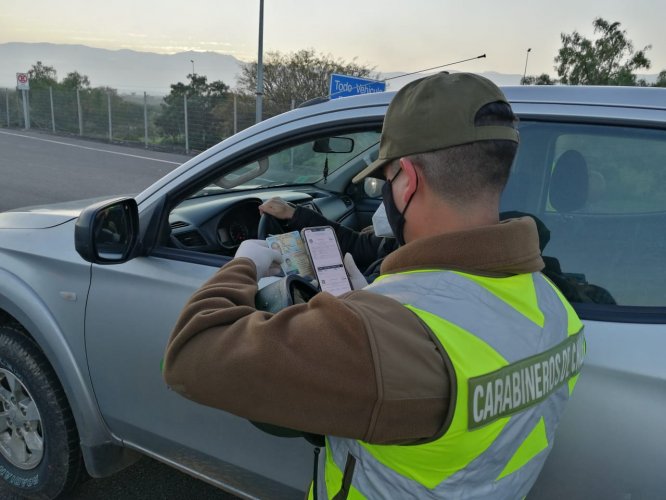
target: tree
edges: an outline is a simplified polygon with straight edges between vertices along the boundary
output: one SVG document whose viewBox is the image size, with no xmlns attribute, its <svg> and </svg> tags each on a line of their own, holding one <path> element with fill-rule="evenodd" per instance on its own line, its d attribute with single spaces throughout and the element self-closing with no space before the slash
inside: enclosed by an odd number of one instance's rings
<svg viewBox="0 0 666 500">
<path fill-rule="evenodd" d="M 656 87 L 666 87 L 666 70 L 662 70 L 659 74 L 657 80 L 654 85 Z"/>
<path fill-rule="evenodd" d="M 57 72 L 55 68 L 51 66 L 44 65 L 41 61 L 37 61 L 31 68 L 28 72 L 31 88 L 48 88 L 57 84 Z"/>
<path fill-rule="evenodd" d="M 62 80 L 60 84 L 63 89 L 74 90 L 79 89 L 79 90 L 90 87 L 90 82 L 88 76 L 80 74 L 77 70 L 72 72 L 68 73 L 66 77 Z"/>
<path fill-rule="evenodd" d="M 632 41 L 627 38 L 626 31 L 620 29 L 621 24 L 617 22 L 610 23 L 602 18 L 597 18 L 593 21 L 594 33 L 600 35 L 594 42 L 582 36 L 576 31 L 570 34 L 561 34 L 562 45 L 555 59 L 556 67 L 561 83 L 579 85 L 636 85 L 637 79 L 634 72 L 639 69 L 649 69 L 651 63 L 645 54 L 652 47 L 648 45 L 641 50 L 635 52 Z"/>
<path fill-rule="evenodd" d="M 183 140 L 185 129 L 184 101 L 186 96 L 187 100 L 188 138 L 191 148 L 203 150 L 218 142 L 221 138 L 227 135 L 228 123 L 232 117 L 219 112 L 219 108 L 228 106 L 229 98 L 229 86 L 221 81 L 207 82 L 207 77 L 203 75 L 188 74 L 189 84 L 179 82 L 171 85 L 171 91 L 163 100 L 160 114 L 156 119 L 155 123 L 162 132 L 171 137 L 174 142 Z"/>
<path fill-rule="evenodd" d="M 266 57 L 263 66 L 264 96 L 267 110 L 272 114 L 281 113 L 292 108 L 292 100 L 299 104 L 313 98 L 328 95 L 330 74 L 337 73 L 360 77 L 368 77 L 374 69 L 357 63 L 355 59 L 350 62 L 346 62 L 340 59 L 335 59 L 330 55 L 318 54 L 312 48 L 285 55 L 279 51 L 269 52 Z M 256 92 L 257 76 L 257 61 L 243 64 L 237 83 L 239 91 L 248 95 L 252 95 Z"/>
<path fill-rule="evenodd" d="M 91 87 L 89 77 L 77 71 L 70 72 L 58 83 L 55 67 L 45 65 L 38 60 L 28 72 L 30 76 L 30 114 L 33 125 L 39 128 L 50 128 L 52 119 L 51 105 L 53 101 L 55 120 L 59 130 L 77 133 L 79 128 L 78 108 L 80 104 L 82 125 L 86 135 L 108 138 L 109 126 L 109 103 L 113 120 L 112 130 L 114 139 L 137 141 L 142 139 L 144 134 L 143 121 L 144 110 L 143 104 L 127 101 L 118 95 L 117 90 L 109 87 Z"/>
<path fill-rule="evenodd" d="M 536 76 L 531 75 L 523 78 L 521 78 L 521 85 L 554 85 L 558 83 L 558 80 L 554 79 L 551 79 L 550 75 L 544 73 L 540 74 L 542 75 Z"/>
<path fill-rule="evenodd" d="M 58 88 L 57 76 L 57 72 L 54 67 L 43 64 L 42 61 L 38 61 L 28 70 L 30 89 L 30 95 L 29 99 L 30 111 L 30 117 L 33 127 L 46 127 L 49 122 L 51 117 L 49 88 Z"/>
</svg>

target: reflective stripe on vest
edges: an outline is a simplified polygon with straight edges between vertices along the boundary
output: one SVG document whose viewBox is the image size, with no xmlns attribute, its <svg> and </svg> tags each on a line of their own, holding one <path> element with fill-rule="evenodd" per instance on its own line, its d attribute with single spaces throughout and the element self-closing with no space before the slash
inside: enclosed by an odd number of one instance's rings
<svg viewBox="0 0 666 500">
<path fill-rule="evenodd" d="M 418 315 L 433 332 L 450 358 L 456 374 L 457 393 L 453 420 L 444 435 L 432 442 L 415 446 L 373 445 L 350 439 L 331 437 L 327 438 L 327 450 L 318 480 L 319 498 L 333 498 L 340 489 L 343 471 L 350 455 L 356 459 L 349 498 L 520 498 L 526 495 L 536 479 L 551 448 L 555 429 L 577 378 L 584 349 L 582 325 L 570 306 L 553 285 L 539 273 L 491 279 L 458 272 L 437 270 L 411 272 L 382 276 L 365 290 L 393 298 Z"/>
</svg>

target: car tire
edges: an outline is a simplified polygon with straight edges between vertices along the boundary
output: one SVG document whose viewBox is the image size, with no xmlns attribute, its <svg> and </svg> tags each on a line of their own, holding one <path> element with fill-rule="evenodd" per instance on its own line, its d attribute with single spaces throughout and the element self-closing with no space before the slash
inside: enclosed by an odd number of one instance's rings
<svg viewBox="0 0 666 500">
<path fill-rule="evenodd" d="M 6 494 L 13 494 L 20 498 L 37 499 L 49 499 L 62 498 L 85 474 L 76 426 L 64 392 L 53 370 L 40 350 L 21 328 L 15 325 L 1 325 L 0 330 L 0 497 L 7 498 Z"/>
</svg>

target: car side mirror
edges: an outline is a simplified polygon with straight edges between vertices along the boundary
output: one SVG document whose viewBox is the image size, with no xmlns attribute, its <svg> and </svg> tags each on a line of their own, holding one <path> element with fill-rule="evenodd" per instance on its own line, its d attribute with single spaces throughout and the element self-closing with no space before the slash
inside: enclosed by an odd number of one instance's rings
<svg viewBox="0 0 666 500">
<path fill-rule="evenodd" d="M 138 241 L 139 229 L 138 207 L 135 200 L 131 198 L 121 198 L 123 199 L 107 200 L 94 204 L 84 209 L 79 216 L 75 226 L 75 247 L 80 256 L 88 262 L 100 264 L 114 264 L 126 262 L 132 258 Z"/>
</svg>

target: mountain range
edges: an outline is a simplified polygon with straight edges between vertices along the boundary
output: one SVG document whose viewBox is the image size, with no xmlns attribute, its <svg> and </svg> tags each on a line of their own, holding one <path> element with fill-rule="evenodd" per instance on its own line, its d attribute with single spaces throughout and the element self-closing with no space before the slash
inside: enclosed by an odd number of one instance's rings
<svg viewBox="0 0 666 500">
<path fill-rule="evenodd" d="M 105 86 L 113 88 L 124 94 L 148 92 L 148 94 L 163 95 L 168 94 L 171 84 L 186 81 L 187 75 L 193 72 L 193 60 L 195 73 L 208 76 L 208 81 L 221 80 L 233 88 L 240 70 L 241 61 L 232 56 L 211 52 L 184 52 L 173 54 L 161 54 L 128 50 L 109 50 L 80 45 L 41 43 L 0 43 L 0 88 L 12 88 L 16 86 L 16 72 L 26 72 L 38 61 L 56 69 L 58 81 L 64 78 L 69 72 L 76 71 L 89 77 L 90 83 L 92 87 Z"/>
<path fill-rule="evenodd" d="M 234 89 L 243 62 L 232 56 L 213 52 L 197 52 L 191 51 L 172 54 L 162 54 L 129 50 L 109 50 L 80 45 L 41 43 L 23 43 L 14 42 L 0 44 L 0 88 L 14 88 L 16 84 L 16 73 L 26 72 L 38 61 L 56 69 L 58 81 L 74 70 L 88 76 L 92 87 L 106 86 L 117 89 L 121 94 L 141 94 L 145 92 L 151 95 L 161 96 L 169 93 L 171 84 L 186 81 L 187 75 L 193 73 L 206 75 L 209 81 L 221 80 Z M 522 75 L 487 72 L 480 73 L 499 85 L 518 85 Z M 393 90 L 422 75 L 416 74 L 390 81 L 389 88 Z M 379 69 L 382 78 L 394 77 L 405 73 L 398 71 L 385 71 Z M 641 75 L 649 82 L 656 80 L 656 75 Z"/>
</svg>

